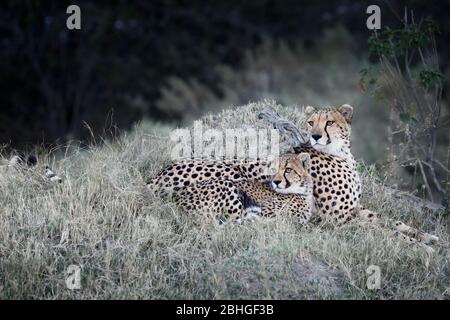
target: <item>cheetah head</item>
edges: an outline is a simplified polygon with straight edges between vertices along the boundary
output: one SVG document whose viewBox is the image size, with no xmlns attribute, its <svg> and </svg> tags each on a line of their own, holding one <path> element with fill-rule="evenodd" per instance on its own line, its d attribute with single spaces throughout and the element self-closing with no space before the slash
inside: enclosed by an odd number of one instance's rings
<svg viewBox="0 0 450 320">
<path fill-rule="evenodd" d="M 353 107 L 347 104 L 341 106 L 336 108 L 330 108 L 317 110 L 310 106 L 306 107 L 305 112 L 307 119 L 308 130 L 310 135 L 310 143 L 313 148 L 320 151 L 338 156 L 342 156 L 349 152 L 350 148 L 350 144 L 351 124 L 353 112 Z"/>
<path fill-rule="evenodd" d="M 280 193 L 284 193 L 308 195 L 312 192 L 312 187 L 313 183 L 309 172 L 310 170 L 310 155 L 306 153 L 294 154 L 289 153 L 280 157 L 278 164 L 277 172 L 272 176 L 272 186 L 273 190 Z"/>
</svg>

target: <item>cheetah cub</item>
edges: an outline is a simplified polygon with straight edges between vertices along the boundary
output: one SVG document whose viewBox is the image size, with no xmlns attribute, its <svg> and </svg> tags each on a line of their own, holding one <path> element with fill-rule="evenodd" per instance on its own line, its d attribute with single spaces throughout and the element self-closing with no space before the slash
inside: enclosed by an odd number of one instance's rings
<svg viewBox="0 0 450 320">
<path fill-rule="evenodd" d="M 276 172 L 268 182 L 262 182 L 257 179 L 243 179 L 233 180 L 229 178 L 206 180 L 181 188 L 174 193 L 175 201 L 185 212 L 198 211 L 212 213 L 222 221 L 229 220 L 238 222 L 256 217 L 271 217 L 280 214 L 287 214 L 292 215 L 301 223 L 306 224 L 310 219 L 314 210 L 313 187 L 313 181 L 309 172 L 310 168 L 310 156 L 306 153 L 299 154 L 287 154 L 280 157 Z"/>
</svg>

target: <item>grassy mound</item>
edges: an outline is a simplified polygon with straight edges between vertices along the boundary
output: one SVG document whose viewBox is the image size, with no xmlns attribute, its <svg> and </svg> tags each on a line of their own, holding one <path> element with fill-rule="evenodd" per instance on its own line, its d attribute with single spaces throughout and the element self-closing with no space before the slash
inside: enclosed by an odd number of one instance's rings
<svg viewBox="0 0 450 320">
<path fill-rule="evenodd" d="M 363 228 L 352 224 L 336 229 L 303 228 L 288 218 L 258 221 L 252 224 L 219 226 L 207 218 L 179 213 L 175 206 L 145 192 L 145 180 L 168 162 L 171 148 L 168 128 L 144 124 L 114 140 L 86 150 L 76 149 L 56 162 L 53 169 L 65 178 L 61 185 L 51 185 L 40 176 L 41 168 L 19 169 L 4 166 L 0 168 L 0 299 L 23 298 L 64 299 L 109 299 L 142 298 L 148 299 L 265 298 L 313 299 L 318 298 L 397 299 L 448 298 L 450 278 L 449 250 L 440 246 L 431 257 L 420 248 L 400 242 L 387 231 L 380 228 Z M 360 165 L 364 181 L 363 204 L 391 218 L 397 218 L 449 241 L 449 227 L 448 222 L 408 201 L 395 198 L 383 187 L 372 168 Z M 224 128 L 243 127 L 250 125 L 265 127 L 256 117 L 256 112 L 267 106 L 275 107 L 281 116 L 300 124 L 303 116 L 298 108 L 277 106 L 270 100 L 224 111 L 218 115 L 208 115 L 203 118 L 204 127 Z M 81 266 L 81 290 L 69 290 L 66 285 L 69 265 Z M 381 272 L 381 289 L 372 290 L 367 289 L 367 267 L 377 265 Z"/>
</svg>

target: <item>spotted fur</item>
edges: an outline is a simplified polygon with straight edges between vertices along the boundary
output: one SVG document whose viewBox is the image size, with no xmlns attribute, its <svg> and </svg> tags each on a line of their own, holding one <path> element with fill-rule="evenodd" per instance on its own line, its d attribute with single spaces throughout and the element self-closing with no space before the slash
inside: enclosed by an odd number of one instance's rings
<svg viewBox="0 0 450 320">
<path fill-rule="evenodd" d="M 157 190 L 168 193 L 205 181 L 218 179 L 234 181 L 247 180 L 254 180 L 262 182 L 268 181 L 268 173 L 270 165 L 267 161 L 249 161 L 229 160 L 225 161 L 213 160 L 191 159 L 185 159 L 168 165 L 147 183 L 147 187 L 152 190 Z"/>
<path fill-rule="evenodd" d="M 240 179 L 232 180 L 225 178 L 206 180 L 175 190 L 174 195 L 177 204 L 186 212 L 201 211 L 215 214 L 223 220 L 231 220 L 239 221 L 246 219 L 249 212 L 258 216 L 269 217 L 281 214 L 287 214 L 293 216 L 302 223 L 308 222 L 313 212 L 312 179 L 309 173 L 309 154 L 288 154 L 280 158 L 278 169 L 274 176 L 277 180 L 263 182 L 257 179 Z"/>
</svg>

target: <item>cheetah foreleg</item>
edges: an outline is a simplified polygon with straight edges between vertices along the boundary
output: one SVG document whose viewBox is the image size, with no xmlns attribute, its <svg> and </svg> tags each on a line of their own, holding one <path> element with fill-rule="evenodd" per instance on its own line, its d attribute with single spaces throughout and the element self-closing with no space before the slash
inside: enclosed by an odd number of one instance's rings
<svg viewBox="0 0 450 320">
<path fill-rule="evenodd" d="M 248 221 L 246 220 L 254 221 L 260 218 L 262 213 L 261 207 L 257 206 L 249 206 L 245 208 L 243 214 L 243 220 Z"/>
</svg>

